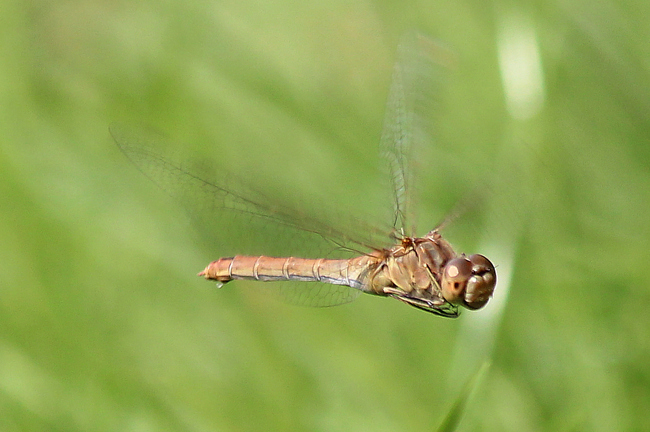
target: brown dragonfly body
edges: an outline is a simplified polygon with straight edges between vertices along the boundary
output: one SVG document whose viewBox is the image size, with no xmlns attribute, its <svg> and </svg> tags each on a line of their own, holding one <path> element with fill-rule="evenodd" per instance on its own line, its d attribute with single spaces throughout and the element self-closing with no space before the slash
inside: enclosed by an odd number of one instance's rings
<svg viewBox="0 0 650 432">
<path fill-rule="evenodd" d="M 496 272 L 491 262 L 482 255 L 457 255 L 450 244 L 435 230 L 420 238 L 404 237 L 400 243 L 388 249 L 376 250 L 367 254 L 348 259 L 310 259 L 290 257 L 238 256 L 223 258 L 212 262 L 199 275 L 222 284 L 237 279 L 264 281 L 305 281 L 344 285 L 372 294 L 393 297 L 411 305 L 440 315 L 452 317 L 457 315 L 457 305 L 476 310 L 484 306 L 492 295 L 496 282 Z"/>
<path fill-rule="evenodd" d="M 436 228 L 421 238 L 413 236 L 411 184 L 413 180 L 414 148 L 428 144 L 428 117 L 420 114 L 432 99 L 425 85 L 435 73 L 437 44 L 420 35 L 412 33 L 400 47 L 394 73 L 380 146 L 380 151 L 390 177 L 394 216 L 390 229 L 381 231 L 384 236 L 379 240 L 364 235 L 378 230 L 357 230 L 342 222 L 343 229 L 338 229 L 321 220 L 309 217 L 299 210 L 269 201 L 265 194 L 256 194 L 245 183 L 239 184 L 235 176 L 228 175 L 222 180 L 209 180 L 202 171 L 194 171 L 160 154 L 150 144 L 157 140 L 145 133 L 118 125 L 111 126 L 111 133 L 120 148 L 142 172 L 189 208 L 191 214 L 210 223 L 221 217 L 234 223 L 233 228 L 251 230 L 260 245 L 264 244 L 261 238 L 276 228 L 293 230 L 291 239 L 305 238 L 307 247 L 314 247 L 312 257 L 320 256 L 316 243 L 338 246 L 336 251 L 359 251 L 357 256 L 346 259 L 279 257 L 256 255 L 239 255 L 214 261 L 199 275 L 223 284 L 236 279 L 263 281 L 300 281 L 313 283 L 298 285 L 307 298 L 311 288 L 317 287 L 316 291 L 346 292 L 344 299 L 325 296 L 326 300 L 316 305 L 333 305 L 351 301 L 355 291 L 395 298 L 413 306 L 441 316 L 457 317 L 459 306 L 474 310 L 483 307 L 491 297 L 496 285 L 496 272 L 491 262 L 482 255 L 457 254 Z M 226 224 L 211 231 L 220 233 L 220 243 L 229 230 Z M 259 247 L 247 249 L 242 246 L 242 251 L 260 251 Z"/>
</svg>

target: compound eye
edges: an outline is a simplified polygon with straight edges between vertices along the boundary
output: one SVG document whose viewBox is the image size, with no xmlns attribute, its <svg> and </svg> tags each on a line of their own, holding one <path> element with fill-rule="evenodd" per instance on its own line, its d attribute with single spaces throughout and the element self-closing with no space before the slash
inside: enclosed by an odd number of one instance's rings
<svg viewBox="0 0 650 432">
<path fill-rule="evenodd" d="M 459 257 L 451 260 L 445 265 L 442 277 L 441 290 L 442 288 L 442 294 L 445 300 L 453 304 L 465 304 L 464 297 L 467 284 L 472 275 L 472 263 L 465 257 Z"/>
<path fill-rule="evenodd" d="M 472 276 L 469 281 L 465 294 L 465 306 L 473 310 L 481 308 L 486 304 L 492 296 L 496 285 L 496 273 L 494 265 L 483 255 L 476 254 L 470 256 L 471 268 Z"/>
</svg>

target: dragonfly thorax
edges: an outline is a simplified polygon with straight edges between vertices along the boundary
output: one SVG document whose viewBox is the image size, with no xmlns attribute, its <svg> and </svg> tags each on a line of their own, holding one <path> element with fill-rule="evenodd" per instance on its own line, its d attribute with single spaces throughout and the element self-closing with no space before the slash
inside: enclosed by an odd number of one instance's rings
<svg viewBox="0 0 650 432">
<path fill-rule="evenodd" d="M 383 264 L 377 267 L 371 284 L 375 293 L 394 297 L 419 308 L 435 313 L 447 316 L 457 316 L 457 305 L 472 309 L 479 309 L 487 303 L 493 292 L 496 282 L 496 275 L 493 264 L 482 255 L 457 255 L 450 244 L 444 240 L 438 231 L 434 230 L 422 238 L 403 237 L 398 245 L 385 251 Z"/>
</svg>

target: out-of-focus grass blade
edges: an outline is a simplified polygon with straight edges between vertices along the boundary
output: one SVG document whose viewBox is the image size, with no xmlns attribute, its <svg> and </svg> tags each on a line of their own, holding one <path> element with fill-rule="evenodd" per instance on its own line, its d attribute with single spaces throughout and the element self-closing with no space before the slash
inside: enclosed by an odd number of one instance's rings
<svg viewBox="0 0 650 432">
<path fill-rule="evenodd" d="M 475 374 L 468 381 L 463 388 L 444 419 L 436 431 L 441 432 L 451 432 L 456 430 L 462 418 L 468 403 L 472 394 L 479 384 L 482 378 L 488 369 L 490 364 L 490 361 L 485 361 Z"/>
</svg>

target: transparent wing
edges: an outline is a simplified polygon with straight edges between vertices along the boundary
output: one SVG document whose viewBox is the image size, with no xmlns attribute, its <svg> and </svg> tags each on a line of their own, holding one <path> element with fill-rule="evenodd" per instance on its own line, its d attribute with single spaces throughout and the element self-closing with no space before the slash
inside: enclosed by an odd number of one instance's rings
<svg viewBox="0 0 650 432">
<path fill-rule="evenodd" d="M 231 174 L 200 163 L 179 163 L 172 157 L 162 154 L 159 149 L 166 147 L 163 136 L 139 128 L 121 124 L 112 124 L 109 130 L 121 150 L 142 173 L 184 206 L 201 237 L 208 239 L 215 255 L 206 261 L 220 257 L 240 254 L 278 256 L 294 256 L 318 258 L 347 258 L 355 254 L 364 253 L 376 247 L 383 247 L 389 239 L 388 235 L 360 221 L 348 217 L 337 220 L 346 228 L 338 229 L 311 215 L 303 209 L 295 209 L 248 186 Z M 270 282 L 261 284 L 289 303 L 312 306 L 331 306 L 346 303 L 355 299 L 362 291 L 348 287 L 309 282 Z"/>
<path fill-rule="evenodd" d="M 326 307 L 339 305 L 349 303 L 356 299 L 363 292 L 347 286 L 337 285 L 331 285 L 314 282 L 279 282 L 278 293 L 281 299 L 287 303 L 300 306 L 319 307 Z M 270 284 L 275 284 L 275 282 L 270 282 Z M 273 290 L 273 285 L 269 287 Z"/>
<path fill-rule="evenodd" d="M 432 129 L 432 116 L 435 100 L 436 78 L 440 76 L 439 67 L 445 63 L 446 52 L 432 40 L 416 32 L 410 32 L 404 36 L 399 48 L 388 98 L 380 146 L 380 150 L 390 178 L 393 208 L 392 224 L 398 236 L 415 235 L 413 180 L 416 176 L 417 164 L 419 157 L 419 149 L 426 145 L 431 145 Z"/>
<path fill-rule="evenodd" d="M 165 140 L 161 135 L 123 124 L 112 124 L 109 131 L 122 151 L 141 172 L 184 206 L 202 235 L 214 242 L 219 254 L 260 254 L 282 256 L 326 257 L 331 258 L 349 256 L 351 251 L 363 253 L 371 249 L 384 247 L 389 238 L 386 233 L 347 215 L 333 215 L 329 219 L 338 223 L 342 228 L 338 228 L 313 215 L 308 209 L 299 209 L 282 202 L 280 197 L 271 197 L 250 186 L 233 174 L 201 162 L 179 162 L 160 152 Z M 324 213 L 323 209 L 313 209 L 320 214 Z M 227 247 L 231 242 L 235 245 Z"/>
</svg>

